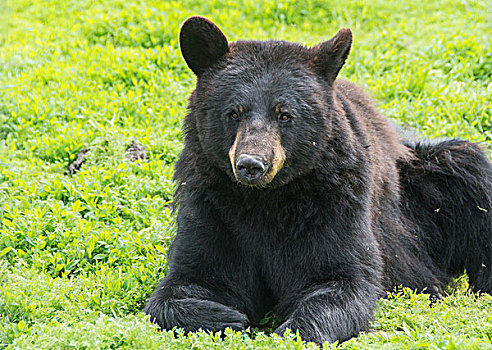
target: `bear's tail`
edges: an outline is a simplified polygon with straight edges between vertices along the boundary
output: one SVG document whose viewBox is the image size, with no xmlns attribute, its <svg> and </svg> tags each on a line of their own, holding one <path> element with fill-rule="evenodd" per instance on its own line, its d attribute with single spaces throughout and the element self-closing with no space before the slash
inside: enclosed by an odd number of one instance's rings
<svg viewBox="0 0 492 350">
<path fill-rule="evenodd" d="M 492 165 L 486 154 L 476 143 L 453 139 L 437 141 L 405 141 L 404 144 L 412 149 L 417 157 L 413 160 L 399 163 L 401 185 L 402 207 L 403 212 L 411 222 L 416 223 L 416 233 L 442 276 L 454 277 L 466 271 L 469 277 L 469 283 L 473 291 L 480 291 L 492 294 Z"/>
</svg>

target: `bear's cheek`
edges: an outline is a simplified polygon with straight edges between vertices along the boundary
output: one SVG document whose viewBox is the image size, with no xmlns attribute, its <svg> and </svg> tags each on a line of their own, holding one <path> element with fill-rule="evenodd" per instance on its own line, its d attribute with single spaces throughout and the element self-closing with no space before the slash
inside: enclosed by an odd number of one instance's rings
<svg viewBox="0 0 492 350">
<path fill-rule="evenodd" d="M 325 146 L 325 142 L 314 129 L 306 133 L 299 131 L 294 134 L 282 135 L 282 145 L 285 152 L 285 162 L 282 170 L 279 174 L 279 177 L 283 177 L 291 179 L 307 173 L 313 169 L 319 162 Z"/>
<path fill-rule="evenodd" d="M 199 121 L 197 121 L 197 126 L 199 139 L 202 149 L 207 160 L 209 162 L 232 175 L 232 171 L 230 171 L 230 167 L 228 155 L 229 147 L 234 141 L 236 130 L 227 130 L 231 128 L 221 122 L 219 117 L 215 118 L 206 115 Z"/>
</svg>

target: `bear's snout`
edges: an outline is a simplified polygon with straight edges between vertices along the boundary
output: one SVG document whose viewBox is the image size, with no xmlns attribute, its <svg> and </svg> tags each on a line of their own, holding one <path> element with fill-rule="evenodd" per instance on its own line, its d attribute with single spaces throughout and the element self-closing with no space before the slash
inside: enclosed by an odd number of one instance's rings
<svg viewBox="0 0 492 350">
<path fill-rule="evenodd" d="M 241 154 L 238 158 L 236 164 L 236 174 L 239 181 L 253 184 L 263 175 L 267 172 L 268 168 L 266 163 L 260 156 L 254 155 L 245 154 Z"/>
</svg>

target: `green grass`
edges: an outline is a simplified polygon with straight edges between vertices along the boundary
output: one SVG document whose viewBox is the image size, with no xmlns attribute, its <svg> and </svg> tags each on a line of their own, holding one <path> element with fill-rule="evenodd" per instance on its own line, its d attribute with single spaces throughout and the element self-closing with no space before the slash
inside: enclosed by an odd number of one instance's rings
<svg viewBox="0 0 492 350">
<path fill-rule="evenodd" d="M 186 337 L 158 331 L 140 312 L 158 280 L 166 274 L 166 253 L 175 231 L 174 219 L 169 210 L 173 188 L 171 180 L 173 166 L 181 149 L 181 123 L 195 79 L 181 58 L 178 45 L 179 26 L 189 15 L 200 14 L 213 19 L 231 39 L 284 39 L 312 45 L 329 38 L 341 27 L 350 27 L 354 33 L 354 47 L 341 76 L 364 86 L 378 102 L 382 112 L 399 124 L 413 128 L 426 137 L 461 137 L 488 145 L 492 142 L 492 37 L 491 2 L 467 0 L 408 1 L 393 0 L 355 1 L 294 0 L 282 1 L 153 1 L 0 0 L 0 348 L 66 349 L 123 348 L 262 348 L 297 349 L 306 346 L 293 334 L 284 339 L 253 328 L 244 334 L 230 332 L 223 338 L 203 332 Z M 381 301 L 370 332 L 338 346 L 347 349 L 371 348 L 492 349 L 492 296 L 473 296 L 460 287 L 452 289 L 448 297 L 432 306 L 426 296 L 404 291 Z M 133 139 L 145 146 L 150 161 L 131 163 L 124 152 Z M 75 175 L 66 174 L 67 166 L 83 148 L 91 148 L 86 161 Z"/>
</svg>

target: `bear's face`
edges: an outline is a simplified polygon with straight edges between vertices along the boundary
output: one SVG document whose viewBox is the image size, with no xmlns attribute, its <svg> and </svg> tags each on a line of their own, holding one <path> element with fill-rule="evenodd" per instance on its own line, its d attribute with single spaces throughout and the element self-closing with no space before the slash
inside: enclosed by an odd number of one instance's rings
<svg viewBox="0 0 492 350">
<path fill-rule="evenodd" d="M 197 119 L 197 126 L 201 139 L 202 147 L 218 166 L 240 183 L 247 186 L 274 186 L 289 182 L 292 178 L 310 170 L 318 159 L 327 128 L 327 115 L 326 96 L 318 92 L 323 90 L 320 79 L 302 64 L 298 62 L 298 58 L 306 59 L 309 55 L 308 49 L 288 43 L 276 42 L 242 42 L 231 46 L 231 51 L 224 63 L 224 68 L 204 75 L 200 80 L 196 94 L 207 95 L 203 102 L 203 112 Z"/>
<path fill-rule="evenodd" d="M 241 41 L 229 44 L 220 30 L 212 22 L 200 17 L 192 17 L 182 27 L 180 41 L 185 60 L 198 77 L 197 87 L 190 106 L 194 115 L 201 145 L 208 159 L 242 185 L 257 187 L 277 187 L 289 182 L 294 178 L 308 172 L 317 164 L 329 136 L 333 106 L 331 106 L 331 86 L 345 58 L 339 59 L 336 53 L 347 56 L 351 41 L 349 36 L 348 45 L 341 45 L 336 38 L 310 49 L 297 44 L 279 41 Z M 338 58 L 340 62 L 338 68 L 333 68 Z M 331 63 L 325 66 L 327 58 Z"/>
</svg>

